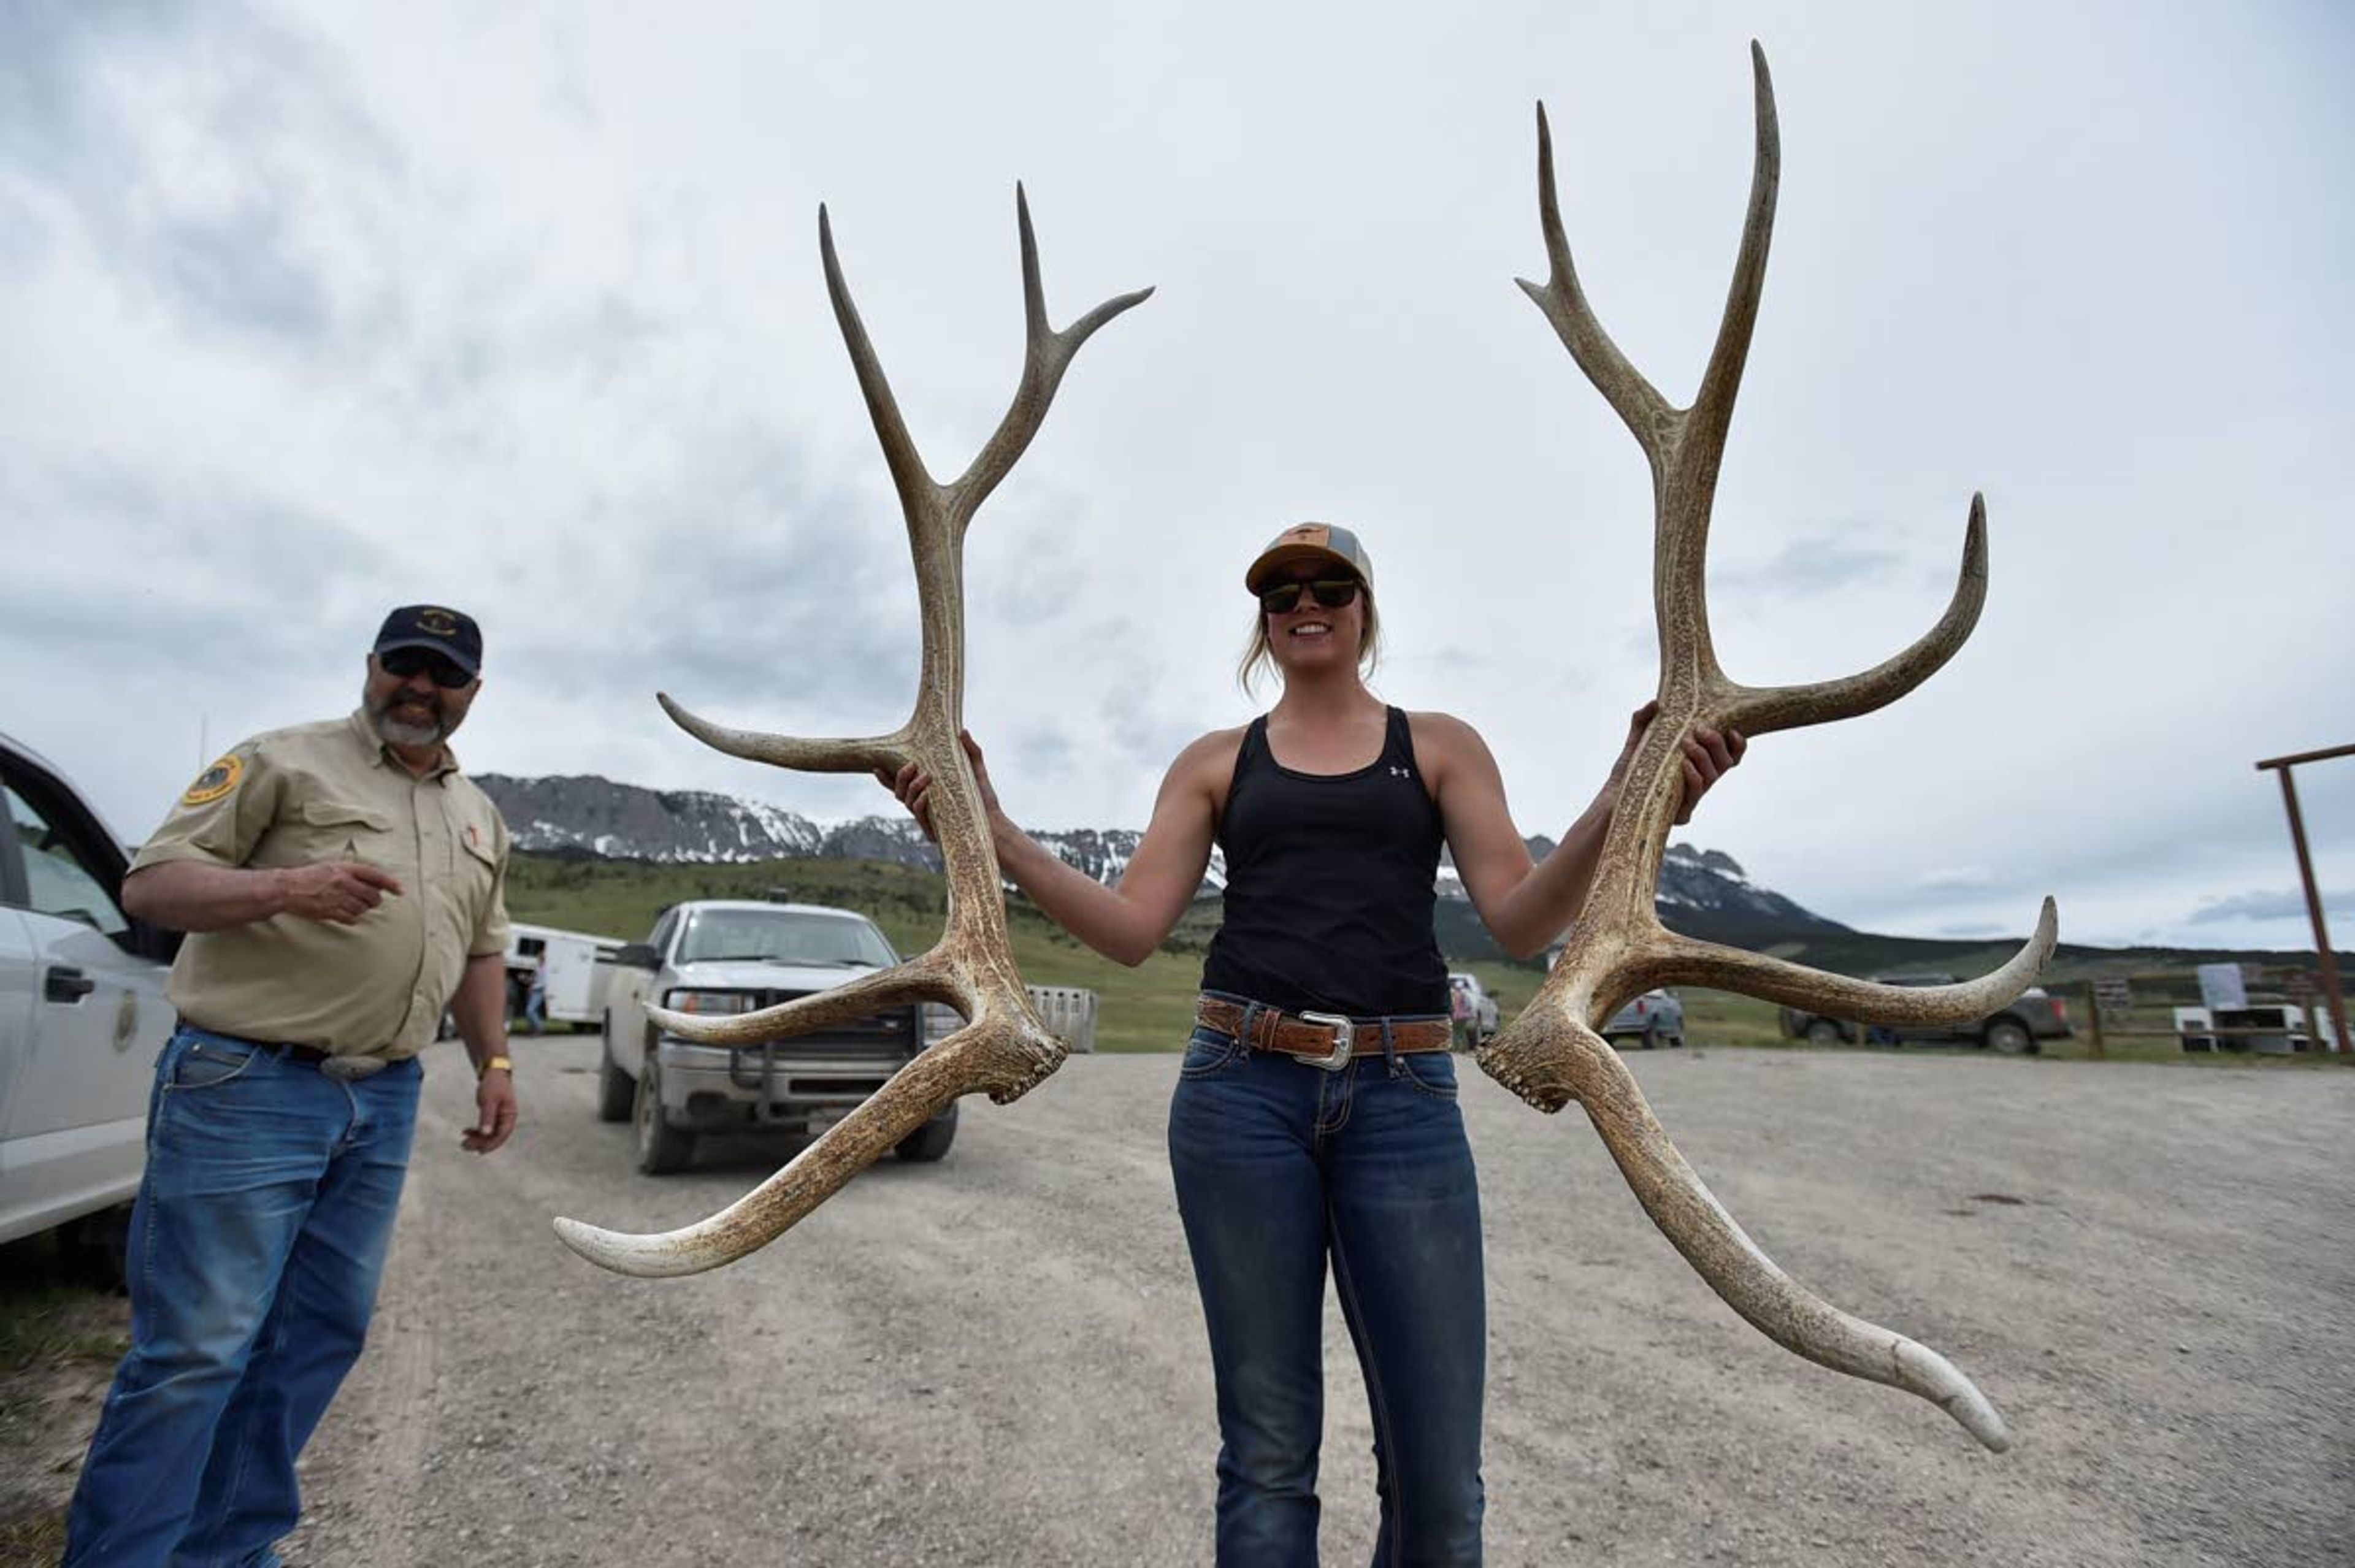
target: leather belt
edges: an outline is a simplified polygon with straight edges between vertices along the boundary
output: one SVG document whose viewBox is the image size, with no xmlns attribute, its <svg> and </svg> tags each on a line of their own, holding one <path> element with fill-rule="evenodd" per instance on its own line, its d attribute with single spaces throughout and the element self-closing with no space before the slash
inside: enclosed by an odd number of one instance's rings
<svg viewBox="0 0 2355 1568">
<path fill-rule="evenodd" d="M 203 1031 L 218 1039 L 314 1066 L 325 1075 L 346 1082 L 372 1076 L 389 1064 L 381 1058 L 370 1056 L 339 1055 L 308 1044 L 264 1041 L 208 1029 Z"/>
<path fill-rule="evenodd" d="M 1383 1051 L 1386 1031 L 1389 1051 L 1401 1053 L 1449 1050 L 1454 1036 L 1447 1019 L 1355 1019 L 1323 1013 L 1287 1013 L 1266 1006 L 1251 1008 L 1249 1032 L 1245 1032 L 1246 1006 L 1205 995 L 1198 998 L 1196 1022 L 1241 1040 L 1252 1048 L 1293 1056 L 1327 1070 L 1339 1070 L 1360 1050 L 1370 1056 Z"/>
</svg>

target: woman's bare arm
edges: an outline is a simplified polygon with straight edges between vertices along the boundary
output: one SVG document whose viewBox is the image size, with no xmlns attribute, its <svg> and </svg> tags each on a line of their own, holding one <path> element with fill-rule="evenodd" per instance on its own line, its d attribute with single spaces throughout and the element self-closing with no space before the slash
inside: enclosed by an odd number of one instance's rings
<svg viewBox="0 0 2355 1568">
<path fill-rule="evenodd" d="M 1091 948 L 1126 965 L 1137 965 L 1167 939 L 1199 887 L 1214 837 L 1218 788 L 1231 770 L 1239 731 L 1206 735 L 1181 752 L 1165 776 L 1148 825 L 1119 882 L 1107 887 L 1071 866 L 1022 830 L 1003 810 L 988 776 L 981 750 L 969 735 L 964 738 L 1003 873 L 1058 924 Z M 929 835 L 932 831 L 925 802 L 931 778 L 911 766 L 893 777 L 878 776 L 900 797 Z"/>
<path fill-rule="evenodd" d="M 1655 709 L 1648 703 L 1632 715 L 1626 743 L 1602 787 L 1543 861 L 1533 862 L 1509 814 L 1499 771 L 1488 748 L 1472 727 L 1445 714 L 1415 714 L 1412 720 L 1419 763 L 1432 787 L 1459 876 L 1482 920 L 1509 955 L 1530 957 L 1564 933 L 1584 906 L 1615 807 L 1624 768 Z M 1684 802 L 1678 820 L 1685 822 L 1708 789 L 1741 759 L 1747 741 L 1738 733 L 1700 731 L 1686 740 Z"/>
</svg>

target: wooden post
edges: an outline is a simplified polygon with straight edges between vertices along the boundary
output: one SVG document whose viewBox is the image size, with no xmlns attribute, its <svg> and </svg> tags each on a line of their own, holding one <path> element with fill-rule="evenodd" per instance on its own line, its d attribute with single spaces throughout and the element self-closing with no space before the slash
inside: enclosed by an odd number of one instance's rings
<svg viewBox="0 0 2355 1568">
<path fill-rule="evenodd" d="M 2089 1027 L 2088 1056 L 2093 1060 L 2105 1060 L 2105 1056 L 2099 989 L 2096 982 L 2089 978 L 2086 984 L 2086 990 Z"/>
<path fill-rule="evenodd" d="M 2350 1031 L 2334 952 L 2328 933 L 2320 891 L 2316 882 L 2291 771 L 2296 763 L 2355 754 L 2355 745 L 2323 751 L 2263 761 L 2255 764 L 2260 771 L 2271 769 L 2278 772 L 2307 907 L 2316 939 L 2324 991 L 2329 1001 L 2335 1039 L 2332 1044 L 2343 1061 L 2355 1061 L 2355 1031 Z"/>
</svg>

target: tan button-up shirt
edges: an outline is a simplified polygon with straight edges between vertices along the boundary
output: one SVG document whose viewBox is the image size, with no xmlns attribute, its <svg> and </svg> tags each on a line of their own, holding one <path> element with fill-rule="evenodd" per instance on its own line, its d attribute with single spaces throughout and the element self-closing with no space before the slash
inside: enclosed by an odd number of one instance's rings
<svg viewBox="0 0 2355 1568">
<path fill-rule="evenodd" d="M 186 937 L 172 971 L 167 995 L 186 1021 L 225 1034 L 396 1061 L 415 1055 L 430 1042 L 469 956 L 505 952 L 510 933 L 503 898 L 509 834 L 494 804 L 459 769 L 445 747 L 438 768 L 421 780 L 390 755 L 360 711 L 348 718 L 274 731 L 245 742 L 202 774 L 133 859 L 133 869 L 176 860 L 272 869 L 341 860 L 368 862 L 392 874 L 403 888 L 350 926 L 288 915 Z"/>
</svg>

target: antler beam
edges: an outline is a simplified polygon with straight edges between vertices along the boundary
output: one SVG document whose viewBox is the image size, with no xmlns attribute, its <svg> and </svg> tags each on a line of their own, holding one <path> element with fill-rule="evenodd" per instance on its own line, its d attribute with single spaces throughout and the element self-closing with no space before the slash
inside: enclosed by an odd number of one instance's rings
<svg viewBox="0 0 2355 1568">
<path fill-rule="evenodd" d="M 1017 186 L 1028 343 L 1023 371 L 1009 409 L 964 475 L 946 485 L 932 480 L 906 427 L 841 272 L 826 209 L 820 207 L 821 251 L 831 300 L 905 515 L 921 606 L 922 656 L 915 707 L 908 721 L 889 734 L 856 739 L 796 739 L 722 728 L 659 696 L 663 708 L 683 729 L 727 753 L 795 770 L 833 773 L 894 771 L 913 761 L 934 780 L 928 800 L 947 876 L 947 916 L 941 942 L 908 963 L 778 1007 L 726 1018 L 694 1017 L 649 1007 L 647 1016 L 663 1031 L 698 1042 L 738 1044 L 781 1039 L 913 1001 L 945 1003 L 964 1015 L 965 1025 L 919 1057 L 768 1180 L 723 1211 L 694 1225 L 659 1235 L 625 1235 L 560 1217 L 554 1223 L 564 1243 L 592 1262 L 627 1275 L 668 1275 L 701 1272 L 736 1260 L 779 1236 L 959 1096 L 983 1090 L 999 1104 L 1019 1097 L 1060 1066 L 1067 1048 L 1038 1020 L 1011 954 L 999 870 L 972 770 L 960 743 L 964 672 L 963 544 L 975 513 L 1029 445 L 1077 349 L 1103 324 L 1150 296 L 1150 288 L 1107 300 L 1060 332 L 1049 325 L 1028 197 Z"/>
<path fill-rule="evenodd" d="M 1904 1389 L 1941 1405 L 1991 1450 L 2009 1445 L 2003 1421 L 1977 1388 L 1934 1350 L 1834 1309 L 1791 1279 L 1749 1240 L 1678 1153 L 1599 1028 L 1626 999 L 1664 983 L 1705 985 L 1872 1021 L 1953 1023 L 1984 1016 L 2019 995 L 2040 971 L 2056 939 L 2056 908 L 2045 899 L 2034 936 L 2010 963 L 1977 981 L 1931 989 L 1878 986 L 1675 935 L 1660 926 L 1655 907 L 1660 862 L 1680 803 L 1682 742 L 1698 726 L 1760 733 L 1854 717 L 1902 698 L 1947 661 L 1971 632 L 1984 600 L 1987 563 L 1983 502 L 1973 496 L 1957 589 L 1939 623 L 1904 652 L 1859 676 L 1800 687 L 1751 688 L 1730 680 L 1716 661 L 1705 606 L 1705 555 L 1714 490 L 1761 293 L 1778 187 L 1780 151 L 1772 87 L 1763 51 L 1753 43 L 1757 145 L 1752 190 L 1735 272 L 1715 344 L 1692 407 L 1674 409 L 1614 345 L 1582 293 L 1559 213 L 1549 124 L 1540 105 L 1540 208 L 1551 273 L 1544 286 L 1522 282 L 1577 363 L 1635 435 L 1653 470 L 1656 507 L 1654 586 L 1661 664 L 1657 712 L 1630 762 L 1585 907 L 1556 966 L 1525 1011 L 1478 1056 L 1489 1074 L 1545 1112 L 1579 1101 L 1646 1212 L 1712 1287 L 1746 1319 L 1787 1349 L 1834 1370 Z"/>
</svg>

